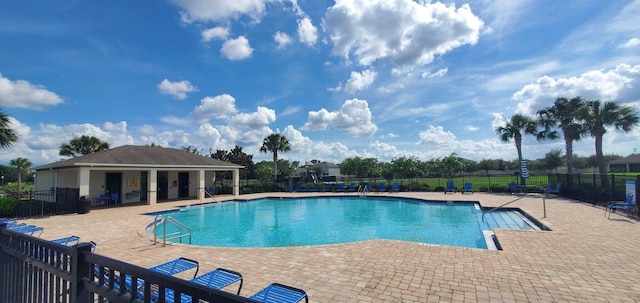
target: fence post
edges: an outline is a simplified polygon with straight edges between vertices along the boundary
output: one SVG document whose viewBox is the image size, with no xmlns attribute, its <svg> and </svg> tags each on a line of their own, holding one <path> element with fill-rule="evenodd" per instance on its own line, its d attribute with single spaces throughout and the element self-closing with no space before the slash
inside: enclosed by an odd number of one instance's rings
<svg viewBox="0 0 640 303">
<path fill-rule="evenodd" d="M 72 260 L 71 269 L 71 282 L 70 280 L 71 288 L 70 303 L 77 303 L 90 302 L 91 293 L 85 286 L 83 279 L 90 281 L 91 275 L 91 264 L 85 261 L 85 255 L 91 252 L 91 243 L 81 243 L 73 247 L 71 259 Z"/>
<path fill-rule="evenodd" d="M 634 198 L 636 202 L 635 204 L 636 204 L 637 215 L 640 216 L 640 206 L 638 206 L 638 193 L 640 193 L 640 175 L 638 175 L 637 177 L 636 175 L 635 190 L 636 195 Z"/>
</svg>

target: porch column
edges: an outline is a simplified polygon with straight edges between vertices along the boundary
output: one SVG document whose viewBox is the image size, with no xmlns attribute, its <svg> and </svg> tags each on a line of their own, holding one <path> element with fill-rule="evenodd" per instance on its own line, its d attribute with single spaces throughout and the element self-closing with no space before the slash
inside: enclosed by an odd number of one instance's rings
<svg viewBox="0 0 640 303">
<path fill-rule="evenodd" d="M 197 193 L 197 198 L 202 202 L 205 198 L 205 192 L 204 194 L 205 188 L 205 171 L 204 169 L 200 169 L 199 172 L 198 180 Z"/>
<path fill-rule="evenodd" d="M 234 169 L 233 172 L 233 195 L 235 196 L 239 196 L 239 169 Z"/>
<path fill-rule="evenodd" d="M 148 195 L 147 204 L 149 205 L 153 205 L 157 204 L 157 191 L 158 187 L 157 182 L 157 169 L 152 169 L 149 171 L 148 182 Z"/>
<path fill-rule="evenodd" d="M 86 196 L 88 197 L 90 193 L 90 168 L 88 167 L 80 167 L 78 174 L 78 181 L 77 181 L 79 189 L 79 195 L 82 196 Z"/>
</svg>

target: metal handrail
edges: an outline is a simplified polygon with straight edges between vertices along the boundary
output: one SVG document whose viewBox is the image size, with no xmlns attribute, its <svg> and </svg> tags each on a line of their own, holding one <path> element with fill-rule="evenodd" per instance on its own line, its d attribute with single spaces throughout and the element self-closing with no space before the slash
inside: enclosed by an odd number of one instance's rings
<svg viewBox="0 0 640 303">
<path fill-rule="evenodd" d="M 515 199 L 504 204 L 493 208 L 485 212 L 483 210 L 483 213 L 481 217 L 482 220 L 480 221 L 484 222 L 484 218 L 487 213 L 494 211 L 503 207 L 507 205 L 517 201 L 525 197 L 523 196 L 522 196 Z"/>
<path fill-rule="evenodd" d="M 161 215 L 157 215 L 154 219 L 153 225 L 154 225 L 153 231 L 154 237 L 154 246 L 157 242 L 158 237 L 157 232 L 157 228 L 159 224 L 163 224 L 162 227 L 162 238 L 163 246 L 167 245 L 166 244 L 166 240 L 180 239 L 180 243 L 182 243 L 182 238 L 187 237 L 190 245 L 192 241 L 192 232 L 190 228 L 184 224 L 175 219 L 170 216 L 165 217 Z M 177 227 L 178 231 L 173 233 L 167 234 L 166 229 L 167 223 L 170 223 Z M 188 231 L 185 234 L 184 230 Z"/>
</svg>

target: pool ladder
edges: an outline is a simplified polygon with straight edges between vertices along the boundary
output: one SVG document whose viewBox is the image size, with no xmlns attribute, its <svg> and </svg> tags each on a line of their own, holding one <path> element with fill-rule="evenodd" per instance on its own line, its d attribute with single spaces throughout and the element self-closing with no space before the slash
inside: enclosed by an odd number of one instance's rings
<svg viewBox="0 0 640 303">
<path fill-rule="evenodd" d="M 367 196 L 369 191 L 366 186 L 360 185 L 358 188 L 358 195 L 361 196 Z"/>
<path fill-rule="evenodd" d="M 192 232 L 190 228 L 184 224 L 173 218 L 169 216 L 157 215 L 152 223 L 148 224 L 153 226 L 154 244 L 157 244 L 159 237 L 162 241 L 163 246 L 165 246 L 167 240 L 179 239 L 181 244 L 183 238 L 188 238 L 188 244 L 191 244 L 192 238 Z M 167 233 L 167 224 L 171 224 L 179 229 L 175 232 Z M 158 236 L 158 225 L 162 225 L 162 231 L 161 236 Z"/>
</svg>

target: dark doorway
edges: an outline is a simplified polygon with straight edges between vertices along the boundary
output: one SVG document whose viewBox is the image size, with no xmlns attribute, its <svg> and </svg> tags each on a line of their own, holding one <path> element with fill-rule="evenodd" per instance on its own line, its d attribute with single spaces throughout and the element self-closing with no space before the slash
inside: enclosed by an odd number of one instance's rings
<svg viewBox="0 0 640 303">
<path fill-rule="evenodd" d="M 179 186 L 178 197 L 180 198 L 184 198 L 189 196 L 189 173 L 187 172 L 179 172 L 178 177 L 178 188 Z"/>
<path fill-rule="evenodd" d="M 113 194 L 117 194 L 120 198 L 121 196 L 122 182 L 122 173 L 118 172 L 117 173 L 113 173 L 109 172 L 111 173 L 106 173 L 105 189 L 105 193 L 112 195 Z"/>
<path fill-rule="evenodd" d="M 164 171 L 162 172 L 157 172 L 157 183 L 158 181 L 157 188 L 157 200 L 164 200 L 168 199 L 168 183 L 169 185 L 168 176 L 168 172 Z"/>
<path fill-rule="evenodd" d="M 140 182 L 140 201 L 147 201 L 148 191 L 148 173 L 147 171 L 143 171 L 142 173 L 141 171 Z"/>
</svg>

